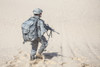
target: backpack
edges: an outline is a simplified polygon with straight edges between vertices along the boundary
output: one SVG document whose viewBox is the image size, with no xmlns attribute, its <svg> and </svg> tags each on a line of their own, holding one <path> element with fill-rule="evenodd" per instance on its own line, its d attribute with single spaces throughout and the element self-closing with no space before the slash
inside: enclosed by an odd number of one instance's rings
<svg viewBox="0 0 100 67">
<path fill-rule="evenodd" d="M 23 43 L 25 43 L 27 41 L 32 41 L 36 39 L 37 38 L 36 34 L 37 36 L 36 29 L 36 24 L 38 20 L 39 19 L 37 19 L 33 17 L 31 17 L 31 18 L 23 23 L 21 27 L 22 29 L 22 33 L 24 41 Z"/>
</svg>

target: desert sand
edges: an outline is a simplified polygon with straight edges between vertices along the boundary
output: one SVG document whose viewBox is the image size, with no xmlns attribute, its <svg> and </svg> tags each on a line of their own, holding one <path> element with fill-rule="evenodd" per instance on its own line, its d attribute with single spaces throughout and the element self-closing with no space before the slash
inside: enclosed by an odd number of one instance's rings
<svg viewBox="0 0 100 67">
<path fill-rule="evenodd" d="M 0 0 L 0 67 L 100 67 L 100 0 Z M 31 46 L 29 42 L 25 44 L 22 43 L 23 41 L 21 29 L 21 24 L 25 21 L 30 17 L 33 16 L 32 10 L 36 8 L 41 8 L 43 11 L 42 19 L 53 28 L 58 32 L 61 34 L 59 35 L 58 35 L 55 33 L 53 33 L 53 37 L 51 38 L 50 38 L 48 47 L 46 49 L 43 54 L 44 59 L 40 60 L 39 59 L 34 62 L 29 60 L 30 56 Z"/>
</svg>

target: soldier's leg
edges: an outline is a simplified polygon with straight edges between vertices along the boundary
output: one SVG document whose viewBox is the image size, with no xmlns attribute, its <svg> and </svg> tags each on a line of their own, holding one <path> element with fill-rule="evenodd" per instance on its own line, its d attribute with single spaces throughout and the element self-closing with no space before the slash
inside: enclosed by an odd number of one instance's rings
<svg viewBox="0 0 100 67">
<path fill-rule="evenodd" d="M 32 48 L 31 52 L 30 59 L 33 60 L 35 59 L 36 51 L 37 53 L 38 44 L 38 40 L 34 40 L 36 41 L 31 42 Z"/>
<path fill-rule="evenodd" d="M 38 54 L 40 54 L 41 56 L 41 54 L 47 46 L 48 44 L 48 43 L 45 37 L 43 35 L 40 41 L 42 45 L 41 46 L 38 52 Z"/>
</svg>

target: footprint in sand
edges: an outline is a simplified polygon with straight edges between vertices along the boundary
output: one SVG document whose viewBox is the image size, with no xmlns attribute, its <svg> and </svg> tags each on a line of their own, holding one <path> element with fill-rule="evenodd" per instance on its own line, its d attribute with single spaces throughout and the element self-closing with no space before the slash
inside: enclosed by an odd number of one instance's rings
<svg viewBox="0 0 100 67">
<path fill-rule="evenodd" d="M 29 63 L 28 58 L 29 60 L 28 55 L 29 54 L 22 52 L 24 51 L 19 51 L 18 55 L 12 57 L 14 58 L 14 59 L 10 61 L 6 62 L 6 64 L 7 66 L 5 67 L 17 67 L 21 65 L 25 65 L 25 63 Z"/>
<path fill-rule="evenodd" d="M 82 62 L 81 67 L 90 67 L 90 65 L 85 63 L 83 63 Z"/>
</svg>

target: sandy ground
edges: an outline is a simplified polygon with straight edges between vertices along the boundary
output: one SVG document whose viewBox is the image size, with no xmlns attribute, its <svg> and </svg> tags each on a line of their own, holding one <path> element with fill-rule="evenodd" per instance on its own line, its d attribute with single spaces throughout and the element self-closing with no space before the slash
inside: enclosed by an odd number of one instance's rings
<svg viewBox="0 0 100 67">
<path fill-rule="evenodd" d="M 0 67 L 100 67 L 100 0 L 0 0 Z M 44 59 L 42 60 L 36 60 L 36 62 L 33 62 L 29 60 L 29 58 L 31 47 L 30 43 L 27 43 L 23 45 L 22 42 L 23 42 L 21 30 L 21 24 L 30 17 L 33 16 L 32 10 L 35 8 L 39 8 L 43 9 L 44 12 L 43 13 L 42 19 L 44 19 L 46 24 L 48 24 L 61 34 L 59 35 L 58 35 L 55 33 L 53 33 L 53 38 L 50 39 L 49 44 L 46 50 L 48 50 L 43 53 Z"/>
</svg>

